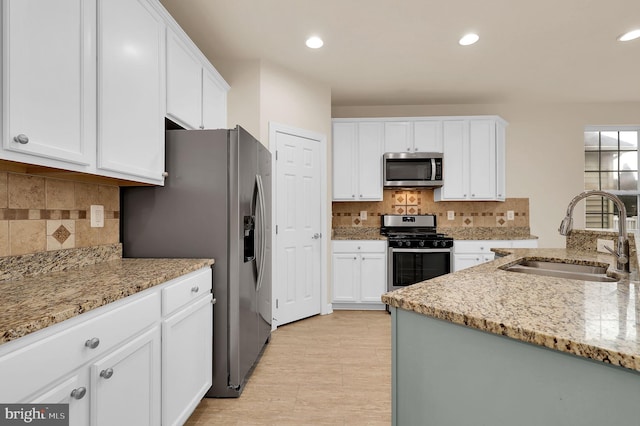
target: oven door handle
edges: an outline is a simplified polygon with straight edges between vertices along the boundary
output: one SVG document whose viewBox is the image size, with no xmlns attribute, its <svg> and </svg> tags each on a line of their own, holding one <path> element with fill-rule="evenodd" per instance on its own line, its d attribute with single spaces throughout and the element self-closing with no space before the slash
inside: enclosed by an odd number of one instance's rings
<svg viewBox="0 0 640 426">
<path fill-rule="evenodd" d="M 390 253 L 445 253 L 452 252 L 452 248 L 389 248 Z"/>
</svg>

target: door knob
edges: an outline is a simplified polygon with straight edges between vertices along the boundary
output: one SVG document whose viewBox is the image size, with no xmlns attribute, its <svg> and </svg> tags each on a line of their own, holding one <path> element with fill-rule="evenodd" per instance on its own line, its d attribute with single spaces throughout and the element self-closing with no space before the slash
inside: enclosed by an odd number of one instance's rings
<svg viewBox="0 0 640 426">
<path fill-rule="evenodd" d="M 313 234 L 312 239 L 318 239 L 322 236 L 321 235 L 320 233 L 314 233 L 314 236 Z"/>
</svg>

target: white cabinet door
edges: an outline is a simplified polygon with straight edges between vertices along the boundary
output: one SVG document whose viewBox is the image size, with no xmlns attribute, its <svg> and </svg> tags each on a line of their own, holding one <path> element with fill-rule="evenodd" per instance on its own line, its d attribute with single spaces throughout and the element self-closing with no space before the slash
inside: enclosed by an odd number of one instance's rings
<svg viewBox="0 0 640 426">
<path fill-rule="evenodd" d="M 383 135 L 384 128 L 382 123 L 372 122 L 362 122 L 358 124 L 358 136 L 357 140 L 358 152 L 357 160 L 358 162 L 358 186 L 359 188 L 357 196 L 358 200 L 377 201 L 382 200 L 383 196 L 382 171 L 382 158 L 384 147 Z"/>
<path fill-rule="evenodd" d="M 160 326 L 156 326 L 94 363 L 90 368 L 91 380 L 91 426 L 126 425 L 153 426 L 160 424 L 160 338 Z"/>
<path fill-rule="evenodd" d="M 415 151 L 422 152 L 432 152 L 443 153 L 442 126 L 442 120 L 430 120 L 428 121 L 416 121 L 412 124 L 414 125 L 413 138 Z"/>
<path fill-rule="evenodd" d="M 212 129 L 227 128 L 227 90 L 222 86 L 217 78 L 205 69 L 203 69 L 202 92 L 202 126 L 206 129 Z"/>
<path fill-rule="evenodd" d="M 53 2 L 33 0 L 4 0 L 2 4 L 3 22 L 2 35 L 4 39 L 3 54 L 4 90 L 2 98 L 2 108 L 5 120 L 2 136 L 4 153 L 0 153 L 0 158 L 54 167 L 65 167 L 78 171 L 90 170 L 86 167 L 95 164 L 96 121 L 95 116 L 95 0 L 62 0 Z"/>
<path fill-rule="evenodd" d="M 412 131 L 412 122 L 408 121 L 389 121 L 384 123 L 385 130 L 384 138 L 385 152 L 411 152 L 415 151 L 413 146 Z"/>
<path fill-rule="evenodd" d="M 124 174 L 152 183 L 162 183 L 164 167 L 165 66 L 165 23 L 145 0 L 100 0 L 98 6 L 98 165 L 104 175 L 120 177 Z"/>
<path fill-rule="evenodd" d="M 469 171 L 468 160 L 468 147 L 467 124 L 464 120 L 444 121 L 443 126 L 444 153 L 443 158 L 443 177 L 444 183 L 443 187 L 436 190 L 437 193 L 442 193 L 442 199 L 466 199 L 468 192 Z"/>
<path fill-rule="evenodd" d="M 202 127 L 202 66 L 198 59 L 192 54 L 187 46 L 171 31 L 167 31 L 167 94 L 167 116 L 182 126 L 188 129 L 197 129 Z"/>
<path fill-rule="evenodd" d="M 358 302 L 359 264 L 358 255 L 351 253 L 337 253 L 332 255 L 332 263 L 333 273 L 332 277 L 333 287 L 333 300 L 337 302 Z"/>
<path fill-rule="evenodd" d="M 162 425 L 180 425 L 184 424 L 211 385 L 212 375 L 212 316 L 211 293 L 163 321 L 162 340 L 163 349 L 162 370 Z"/>
<path fill-rule="evenodd" d="M 497 121 L 496 126 L 496 195 L 496 199 L 500 201 L 504 201 L 506 197 L 506 154 L 505 131 L 505 127 L 503 123 Z"/>
<path fill-rule="evenodd" d="M 496 152 L 495 121 L 491 120 L 472 120 L 468 121 L 469 131 L 469 195 L 472 200 L 494 200 L 496 197 Z"/>
<path fill-rule="evenodd" d="M 333 123 L 333 200 L 340 201 L 355 201 L 356 197 L 356 182 L 357 170 L 355 153 L 357 142 L 357 123 Z"/>
<path fill-rule="evenodd" d="M 374 302 L 381 303 L 381 296 L 386 290 L 386 281 L 387 277 L 386 268 L 386 254 L 374 253 L 364 253 L 361 255 L 360 274 L 360 301 L 365 302 Z"/>
<path fill-rule="evenodd" d="M 89 422 L 89 404 L 88 377 L 86 373 L 86 369 L 82 369 L 68 378 L 37 395 L 35 397 L 29 398 L 27 402 L 35 404 L 69 404 L 69 426 L 86 426 Z"/>
</svg>

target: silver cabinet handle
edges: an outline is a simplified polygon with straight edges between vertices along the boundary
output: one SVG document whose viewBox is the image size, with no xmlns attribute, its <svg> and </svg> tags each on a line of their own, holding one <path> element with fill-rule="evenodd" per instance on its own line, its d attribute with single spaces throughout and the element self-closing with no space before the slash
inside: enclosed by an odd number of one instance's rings
<svg viewBox="0 0 640 426">
<path fill-rule="evenodd" d="M 102 370 L 100 373 L 100 377 L 107 379 L 111 378 L 113 375 L 113 369 L 111 368 L 107 368 L 109 369 Z"/>
<path fill-rule="evenodd" d="M 14 141 L 19 143 L 22 144 L 26 144 L 29 142 L 29 138 L 24 134 L 19 134 L 13 138 Z"/>
<path fill-rule="evenodd" d="M 200 292 L 199 291 L 199 287 L 197 286 L 195 286 L 191 288 L 191 292 L 196 293 Z"/>
<path fill-rule="evenodd" d="M 79 388 L 73 389 L 70 395 L 73 398 L 77 400 L 79 400 L 83 398 L 86 394 L 86 389 L 85 387 L 81 387 Z"/>
<path fill-rule="evenodd" d="M 99 338 L 95 337 L 85 342 L 85 346 L 91 349 L 94 349 L 98 347 L 100 342 Z"/>
</svg>

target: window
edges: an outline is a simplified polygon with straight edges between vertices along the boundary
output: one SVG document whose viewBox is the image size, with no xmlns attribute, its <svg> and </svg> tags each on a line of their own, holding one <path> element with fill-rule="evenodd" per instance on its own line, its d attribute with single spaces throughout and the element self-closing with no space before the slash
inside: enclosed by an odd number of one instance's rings
<svg viewBox="0 0 640 426">
<path fill-rule="evenodd" d="M 627 212 L 627 220 L 628 229 L 637 229 L 638 204 L 640 195 L 638 183 L 638 143 L 640 127 L 587 127 L 584 133 L 585 161 L 585 190 L 604 190 L 617 195 L 624 202 Z M 616 228 L 619 219 L 617 210 L 611 201 L 602 197 L 587 197 L 586 202 L 586 228 Z"/>
</svg>

